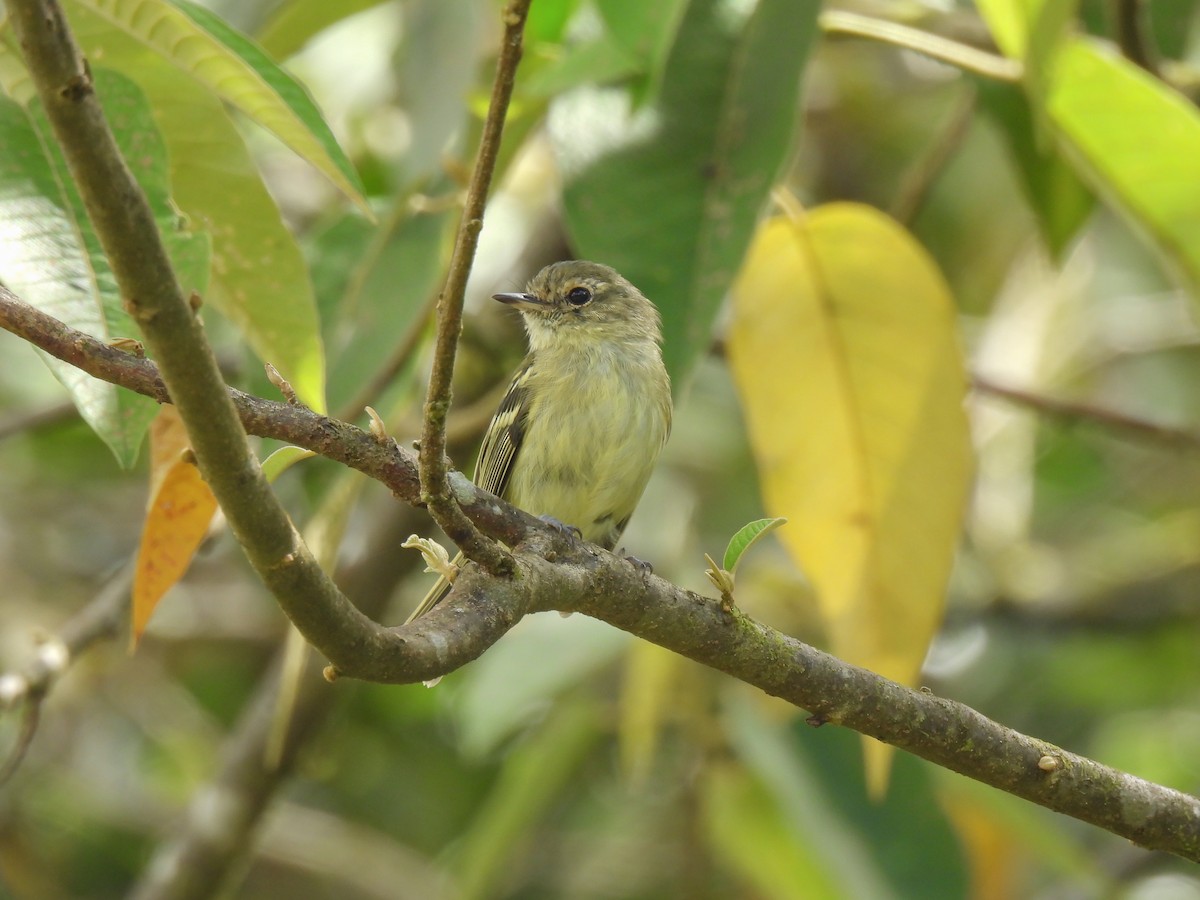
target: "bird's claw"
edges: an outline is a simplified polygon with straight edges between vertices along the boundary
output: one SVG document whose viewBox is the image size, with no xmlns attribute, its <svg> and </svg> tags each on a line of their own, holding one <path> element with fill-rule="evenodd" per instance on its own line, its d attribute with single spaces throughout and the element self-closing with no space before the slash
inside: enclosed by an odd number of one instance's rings
<svg viewBox="0 0 1200 900">
<path fill-rule="evenodd" d="M 573 525 L 569 525 L 549 515 L 543 515 L 538 517 L 543 522 L 565 536 L 573 535 L 577 539 L 582 539 L 582 533 L 580 529 Z"/>
<path fill-rule="evenodd" d="M 624 555 L 624 550 L 622 549 L 621 553 L 627 561 L 640 570 L 643 575 L 649 575 L 654 573 L 653 565 L 649 562 L 632 555 Z"/>
</svg>

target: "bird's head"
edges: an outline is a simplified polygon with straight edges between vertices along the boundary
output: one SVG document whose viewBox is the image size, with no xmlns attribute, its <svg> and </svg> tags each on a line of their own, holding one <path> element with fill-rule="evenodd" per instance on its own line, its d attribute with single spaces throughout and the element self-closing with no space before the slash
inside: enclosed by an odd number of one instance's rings
<svg viewBox="0 0 1200 900">
<path fill-rule="evenodd" d="M 548 342 L 576 338 L 585 338 L 591 341 L 620 340 L 651 340 L 661 343 L 660 317 L 656 308 L 639 290 L 612 268 L 591 261 L 574 260 L 549 264 L 530 280 L 524 292 L 495 294 L 494 299 L 512 306 L 522 312 L 533 350 Z"/>
</svg>

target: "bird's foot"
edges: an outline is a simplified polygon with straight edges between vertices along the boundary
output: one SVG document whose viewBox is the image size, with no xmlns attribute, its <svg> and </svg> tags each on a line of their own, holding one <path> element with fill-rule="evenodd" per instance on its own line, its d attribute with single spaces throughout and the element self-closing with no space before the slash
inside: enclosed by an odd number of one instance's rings
<svg viewBox="0 0 1200 900">
<path fill-rule="evenodd" d="M 618 554 L 622 556 L 630 563 L 641 571 L 643 575 L 649 575 L 654 573 L 653 565 L 649 562 L 632 555 L 626 555 L 623 547 Z"/>
<path fill-rule="evenodd" d="M 549 515 L 544 515 L 537 517 L 543 522 L 553 528 L 561 534 L 565 536 L 572 535 L 578 539 L 582 539 L 582 532 L 578 527 L 567 524 Z"/>
</svg>

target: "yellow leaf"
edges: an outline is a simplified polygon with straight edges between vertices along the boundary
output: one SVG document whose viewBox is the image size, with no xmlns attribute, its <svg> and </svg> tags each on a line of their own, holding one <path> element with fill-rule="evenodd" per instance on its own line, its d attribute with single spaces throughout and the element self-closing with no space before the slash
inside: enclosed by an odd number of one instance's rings
<svg viewBox="0 0 1200 900">
<path fill-rule="evenodd" d="M 777 217 L 761 225 L 734 289 L 735 315 L 729 342 L 730 365 L 742 400 L 768 514 L 791 519 L 777 535 L 814 584 L 834 654 L 905 684 L 915 683 L 930 640 L 939 625 L 970 478 L 970 442 L 963 404 L 966 382 L 951 296 L 934 263 L 906 231 L 882 213 L 860 204 L 840 203 L 820 207 L 806 217 Z M 876 793 L 886 785 L 886 750 L 868 746 L 868 775 Z"/>
<path fill-rule="evenodd" d="M 942 805 L 956 830 L 965 850 L 971 874 L 971 900 L 1003 900 L 1019 896 L 1020 890 L 1018 875 L 1025 857 L 1009 829 L 978 804 L 947 790 L 940 797 Z"/>
<path fill-rule="evenodd" d="M 633 643 L 627 656 L 619 709 L 618 736 L 621 764 L 625 776 L 635 787 L 644 784 L 653 764 L 663 730 L 669 717 L 677 712 L 681 657 L 643 640 Z"/>
<path fill-rule="evenodd" d="M 175 407 L 165 404 L 150 427 L 151 487 L 150 498 L 135 570 L 133 590 L 132 645 L 136 645 L 160 599 L 183 576 L 208 529 L 217 507 L 216 501 L 193 462 L 184 457 L 188 446 L 186 434 Z"/>
</svg>

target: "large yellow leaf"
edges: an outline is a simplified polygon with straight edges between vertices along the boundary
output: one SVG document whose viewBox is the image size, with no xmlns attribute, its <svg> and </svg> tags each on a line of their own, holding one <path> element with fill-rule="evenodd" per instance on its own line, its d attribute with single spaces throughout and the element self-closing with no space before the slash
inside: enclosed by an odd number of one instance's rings
<svg viewBox="0 0 1200 900">
<path fill-rule="evenodd" d="M 834 654 L 903 683 L 913 684 L 941 616 L 970 476 L 970 444 L 963 404 L 966 382 L 952 299 L 934 263 L 903 228 L 874 208 L 840 202 L 819 208 L 807 216 L 773 218 L 761 226 L 734 289 L 735 315 L 729 342 L 730 361 L 744 408 L 768 514 L 791 519 L 777 535 L 814 584 Z M 882 788 L 886 778 L 886 750 L 870 742 L 868 761 L 874 787 Z"/>
</svg>

